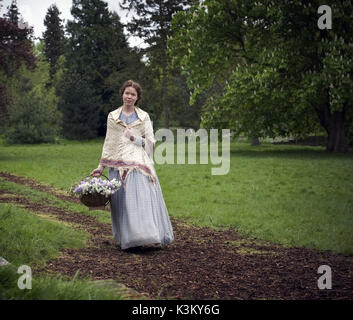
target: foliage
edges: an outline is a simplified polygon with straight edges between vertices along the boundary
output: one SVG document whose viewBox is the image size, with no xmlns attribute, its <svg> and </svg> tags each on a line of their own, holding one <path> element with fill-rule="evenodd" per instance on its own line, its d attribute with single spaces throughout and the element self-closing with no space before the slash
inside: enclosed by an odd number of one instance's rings
<svg viewBox="0 0 353 320">
<path fill-rule="evenodd" d="M 45 45 L 44 52 L 45 58 L 49 61 L 50 65 L 50 78 L 52 79 L 57 70 L 57 62 L 60 56 L 64 53 L 65 47 L 65 43 L 64 30 L 62 25 L 62 21 L 59 16 L 60 14 L 59 10 L 55 4 L 53 4 L 48 8 L 47 13 L 44 20 L 44 25 L 46 26 L 46 30 L 43 34 L 43 38 Z"/>
<path fill-rule="evenodd" d="M 68 50 L 66 55 L 67 61 L 67 65 L 78 72 L 86 75 L 90 80 L 92 85 L 98 93 L 102 93 L 101 85 L 103 80 L 113 71 L 121 69 L 123 65 L 122 59 L 117 59 L 116 51 L 127 47 L 127 43 L 123 31 L 119 16 L 108 11 L 107 4 L 100 0 L 74 0 L 71 12 L 75 20 L 67 22 L 67 33 L 71 36 L 68 40 Z"/>
<path fill-rule="evenodd" d="M 33 37 L 33 30 L 25 25 L 23 24 L 19 24 L 18 14 L 19 14 L 16 1 L 13 1 L 8 9 L 7 14 L 4 14 L 4 18 L 0 18 L 0 130 L 2 133 L 9 116 L 9 107 L 12 105 L 13 101 L 12 93 L 8 86 L 8 82 L 16 73 L 23 63 L 29 68 L 33 70 L 36 65 L 36 59 L 33 50 L 33 46 L 31 41 Z M 0 9 L 2 6 L 0 0 Z"/>
<path fill-rule="evenodd" d="M 57 109 L 58 99 L 53 88 L 47 88 L 46 84 L 49 78 L 49 64 L 42 59 L 38 63 L 38 67 L 35 72 L 28 70 L 24 67 L 20 68 L 18 78 L 12 80 L 12 90 L 14 102 L 8 112 L 8 120 L 6 124 L 5 139 L 8 143 L 29 143 L 54 142 L 59 132 L 60 114 Z"/>
<path fill-rule="evenodd" d="M 12 0 L 11 5 L 7 7 L 8 11 L 5 15 L 4 13 L 4 18 L 8 19 L 7 20 L 15 25 L 18 25 L 19 19 L 19 11 L 17 6 L 17 2 L 16 0 Z"/>
<path fill-rule="evenodd" d="M 33 93 L 28 93 L 15 103 L 11 110 L 8 123 L 8 128 L 5 133 L 5 138 L 8 143 L 30 143 L 53 142 L 55 141 L 56 133 L 55 129 L 51 125 L 54 119 L 48 119 L 45 115 L 52 115 L 45 104 Z"/>
<path fill-rule="evenodd" d="M 170 33 L 170 25 L 173 15 L 177 12 L 182 11 L 195 1 L 185 0 L 169 0 L 161 2 L 150 0 L 145 1 L 139 0 L 123 0 L 120 6 L 123 9 L 136 12 L 132 19 L 127 25 L 128 30 L 146 41 L 150 47 L 149 49 L 158 48 L 162 50 L 166 48 L 166 43 L 167 37 Z"/>
<path fill-rule="evenodd" d="M 0 133 L 2 133 L 6 122 L 8 119 L 8 105 L 12 104 L 12 99 L 11 94 L 8 89 L 6 85 L 2 83 L 4 81 L 2 80 L 7 78 L 6 77 L 0 75 L 0 118 L 1 119 L 0 124 Z"/>
<path fill-rule="evenodd" d="M 67 23 L 66 30 L 69 35 L 67 43 L 67 49 L 65 53 L 67 74 L 59 89 L 64 120 L 64 126 L 63 131 L 66 137 L 72 137 L 79 138 L 79 133 L 82 128 L 83 139 L 105 134 L 107 110 L 111 104 L 111 100 L 114 93 L 110 88 L 105 86 L 105 81 L 112 73 L 122 70 L 125 66 L 123 53 L 127 46 L 127 42 L 123 32 L 123 27 L 117 14 L 109 11 L 105 2 L 100 0 L 74 0 L 71 12 L 74 18 Z M 84 114 L 92 111 L 91 115 Z M 82 125 L 82 120 L 87 122 Z M 79 100 L 83 97 L 83 101 Z"/>
<path fill-rule="evenodd" d="M 62 131 L 62 136 L 68 139 L 88 139 L 95 138 L 98 134 L 100 107 L 100 101 L 99 96 L 94 95 L 94 88 L 90 86 L 89 81 L 75 71 L 67 70 L 61 79 L 57 86 L 57 91 L 60 98 L 59 105 L 59 109 L 62 113 L 62 121 L 61 125 Z"/>
<path fill-rule="evenodd" d="M 111 93 L 111 97 L 108 103 L 103 105 L 103 107 L 105 114 L 109 113 L 111 110 L 115 109 L 122 104 L 122 100 L 120 92 L 120 89 L 125 81 L 131 79 L 140 83 L 143 89 L 142 99 L 143 103 L 141 104 L 139 100 L 139 104 L 144 110 L 145 106 L 145 87 L 149 81 L 149 75 L 145 65 L 142 61 L 143 55 L 142 51 L 135 48 L 123 48 L 115 51 L 114 56 L 118 59 L 123 57 L 124 64 L 124 68 L 118 70 L 114 70 L 104 81 L 104 90 Z M 150 111 L 149 106 L 146 111 Z"/>
<path fill-rule="evenodd" d="M 199 94 L 207 90 L 211 94 L 202 117 L 204 126 L 209 127 L 215 126 L 232 128 L 237 134 L 244 133 L 251 136 L 302 135 L 325 129 L 329 135 L 328 151 L 348 151 L 342 126 L 352 122 L 353 105 L 352 84 L 352 37 L 353 31 L 350 18 L 353 7 L 350 1 L 332 1 L 334 29 L 320 30 L 317 25 L 317 10 L 323 1 L 304 1 L 291 0 L 281 1 L 267 0 L 257 1 L 253 4 L 245 0 L 218 1 L 206 0 L 202 4 L 193 6 L 190 11 L 177 13 L 172 20 L 173 37 L 168 41 L 169 51 L 173 65 L 180 66 L 187 77 L 188 86 L 192 90 L 191 105 Z"/>
<path fill-rule="evenodd" d="M 174 78 L 171 72 L 167 55 L 166 56 L 167 44 L 167 40 L 171 33 L 170 26 L 172 18 L 175 13 L 186 9 L 196 1 L 190 0 L 147 1 L 141 0 L 131 0 L 133 1 L 124 0 L 120 6 L 123 9 L 135 12 L 132 20 L 126 25 L 129 32 L 143 39 L 148 46 L 144 51 L 148 60 L 148 68 L 153 76 L 152 86 L 147 88 L 153 95 L 158 96 L 158 100 L 151 99 L 153 104 L 153 110 L 155 115 L 155 120 L 159 119 L 159 115 L 163 114 L 165 128 L 169 128 L 169 118 L 175 119 L 175 115 L 180 114 L 176 109 L 180 109 L 180 106 L 184 103 L 181 99 L 176 99 L 177 95 L 170 95 L 170 90 L 175 91 L 175 89 L 182 92 L 184 86 L 175 86 L 172 89 L 173 84 L 183 79 L 182 77 Z M 174 109 L 174 112 L 170 111 Z"/>
<path fill-rule="evenodd" d="M 22 28 L 3 18 L 0 18 L 0 72 L 3 72 L 7 75 L 12 75 L 21 65 L 24 62 L 28 67 L 33 69 L 35 66 L 35 57 L 33 54 L 33 49 L 31 40 L 33 36 L 33 28 Z"/>
</svg>

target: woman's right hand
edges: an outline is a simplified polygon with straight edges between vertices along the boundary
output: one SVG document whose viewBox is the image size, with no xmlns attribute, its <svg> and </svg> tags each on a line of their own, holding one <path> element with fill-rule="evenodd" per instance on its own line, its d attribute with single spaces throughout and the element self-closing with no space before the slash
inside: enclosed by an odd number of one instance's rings
<svg viewBox="0 0 353 320">
<path fill-rule="evenodd" d="M 99 167 L 95 169 L 90 173 L 90 176 L 96 177 L 100 177 L 101 176 L 104 169 Z"/>
</svg>

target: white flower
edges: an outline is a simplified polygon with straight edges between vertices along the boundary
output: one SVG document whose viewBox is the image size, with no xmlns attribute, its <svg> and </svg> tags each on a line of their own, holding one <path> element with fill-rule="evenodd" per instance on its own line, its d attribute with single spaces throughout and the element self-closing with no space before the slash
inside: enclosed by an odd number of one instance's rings
<svg viewBox="0 0 353 320">
<path fill-rule="evenodd" d="M 70 189 L 70 193 L 73 194 L 79 195 L 97 193 L 104 195 L 107 197 L 109 197 L 121 187 L 121 182 L 115 179 L 110 180 L 103 180 L 99 178 L 94 177 L 90 179 L 86 179 L 80 182 L 78 186 L 73 185 Z"/>
</svg>

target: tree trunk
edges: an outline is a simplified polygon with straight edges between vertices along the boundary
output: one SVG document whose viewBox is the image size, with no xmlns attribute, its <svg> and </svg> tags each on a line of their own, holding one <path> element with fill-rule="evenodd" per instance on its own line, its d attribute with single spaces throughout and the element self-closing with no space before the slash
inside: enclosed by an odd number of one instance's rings
<svg viewBox="0 0 353 320">
<path fill-rule="evenodd" d="M 10 106 L 13 102 L 10 94 L 8 89 L 7 88 L 4 84 L 0 84 L 0 125 L 5 123 L 8 119 L 9 114 L 8 112 L 9 104 Z"/>
<path fill-rule="evenodd" d="M 162 99 L 164 114 L 164 124 L 166 129 L 170 128 L 169 127 L 169 110 L 167 101 L 168 89 L 168 73 L 167 69 L 168 65 L 167 48 L 168 32 L 168 28 L 165 23 L 165 20 L 162 18 L 160 21 L 161 34 L 161 38 L 163 47 L 162 52 L 162 71 L 163 77 L 162 75 L 163 87 Z M 159 13 L 160 17 L 164 17 L 163 9 L 165 8 L 164 3 L 164 2 L 160 0 L 159 3 Z"/>
<path fill-rule="evenodd" d="M 164 114 L 165 122 L 165 128 L 169 128 L 169 113 L 167 99 L 168 90 L 167 83 L 167 68 L 166 57 L 165 60 L 163 64 L 163 80 L 162 78 L 163 84 L 163 92 L 162 97 Z"/>
<path fill-rule="evenodd" d="M 260 142 L 258 137 L 252 137 L 251 144 L 251 146 L 255 146 L 260 145 Z"/>
<path fill-rule="evenodd" d="M 345 118 L 344 117 L 344 112 L 339 112 L 335 111 L 331 116 L 329 124 L 328 137 L 326 151 L 331 152 L 344 152 L 342 153 L 348 152 L 348 146 L 347 141 L 345 136 L 344 127 Z"/>
<path fill-rule="evenodd" d="M 344 153 L 348 152 L 348 145 L 347 140 L 345 136 L 344 126 L 345 120 L 345 110 L 340 111 L 336 111 L 332 113 L 330 112 L 328 104 L 327 105 L 316 108 L 319 118 L 321 124 L 327 132 L 328 136 L 326 148 L 326 152 L 339 152 Z"/>
</svg>

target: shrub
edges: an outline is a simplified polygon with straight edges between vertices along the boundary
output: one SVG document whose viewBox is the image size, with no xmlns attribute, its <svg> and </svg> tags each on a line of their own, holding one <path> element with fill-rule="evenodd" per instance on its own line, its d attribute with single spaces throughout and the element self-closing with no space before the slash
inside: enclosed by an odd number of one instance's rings
<svg viewBox="0 0 353 320">
<path fill-rule="evenodd" d="M 54 142 L 59 130 L 60 115 L 55 105 L 47 104 L 45 100 L 41 99 L 35 92 L 31 91 L 19 97 L 9 111 L 9 117 L 5 132 L 5 142 L 12 144 L 19 144 L 23 143 L 28 144 L 46 142 Z"/>
</svg>

